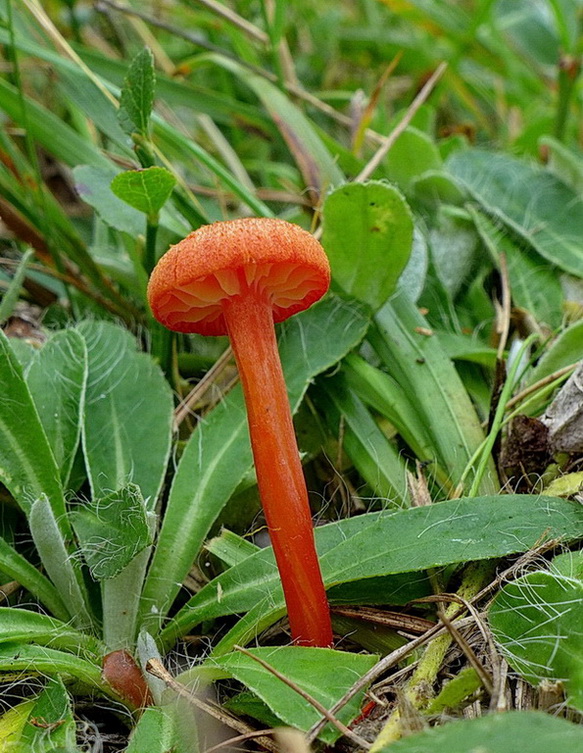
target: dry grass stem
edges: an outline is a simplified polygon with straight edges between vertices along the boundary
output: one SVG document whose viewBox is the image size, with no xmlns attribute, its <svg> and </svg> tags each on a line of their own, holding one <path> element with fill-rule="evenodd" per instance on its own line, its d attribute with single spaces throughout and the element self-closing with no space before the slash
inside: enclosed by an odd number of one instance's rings
<svg viewBox="0 0 583 753">
<path fill-rule="evenodd" d="M 228 347 L 190 392 L 180 403 L 175 410 L 174 415 L 174 421 L 175 429 L 177 429 L 186 417 L 191 413 L 193 408 L 203 397 L 233 357 L 232 349 Z"/>
<path fill-rule="evenodd" d="M 194 706 L 207 713 L 220 722 L 244 735 L 256 732 L 252 728 L 213 704 L 210 704 L 200 699 L 190 690 L 175 679 L 168 671 L 158 659 L 149 659 L 146 665 L 146 671 L 160 679 L 172 690 L 178 695 Z M 278 753 L 277 747 L 271 739 L 267 737 L 260 737 L 256 739 L 264 747 L 274 753 Z"/>
<path fill-rule="evenodd" d="M 447 67 L 447 63 L 442 62 L 427 81 L 417 95 L 398 124 L 388 136 L 384 140 L 382 144 L 375 154 L 355 179 L 355 182 L 362 182 L 368 179 L 378 167 L 398 138 L 404 131 L 410 123 L 414 116 L 421 106 L 428 98 Z"/>
</svg>

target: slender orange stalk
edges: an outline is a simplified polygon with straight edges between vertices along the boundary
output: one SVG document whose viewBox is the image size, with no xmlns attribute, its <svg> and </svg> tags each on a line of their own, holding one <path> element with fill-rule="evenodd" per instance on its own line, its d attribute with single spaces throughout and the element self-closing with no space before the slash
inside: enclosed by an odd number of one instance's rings
<svg viewBox="0 0 583 753">
<path fill-rule="evenodd" d="M 293 640 L 297 645 L 330 646 L 333 640 L 329 610 L 315 547 L 308 496 L 295 435 L 289 403 L 275 336 L 271 306 L 264 297 L 249 291 L 242 295 L 224 302 L 223 310 L 229 336 L 237 363 L 246 402 L 250 435 L 260 496 L 283 587 Z"/>
</svg>

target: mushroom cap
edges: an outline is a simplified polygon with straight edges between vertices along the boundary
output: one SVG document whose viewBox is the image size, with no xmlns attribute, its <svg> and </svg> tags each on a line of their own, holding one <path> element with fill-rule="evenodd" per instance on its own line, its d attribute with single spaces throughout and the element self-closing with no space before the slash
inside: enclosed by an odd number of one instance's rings
<svg viewBox="0 0 583 753">
<path fill-rule="evenodd" d="M 324 295 L 330 284 L 330 269 L 328 259 L 320 243 L 309 233 L 298 226 L 279 219 L 263 218 L 249 218 L 218 222 L 199 228 L 169 250 L 159 261 L 152 273 L 148 287 L 148 299 L 154 316 L 167 328 L 178 332 L 217 335 L 227 335 L 222 306 L 231 297 L 252 293 L 272 303 L 274 322 L 279 322 L 296 313 L 307 308 Z"/>
</svg>

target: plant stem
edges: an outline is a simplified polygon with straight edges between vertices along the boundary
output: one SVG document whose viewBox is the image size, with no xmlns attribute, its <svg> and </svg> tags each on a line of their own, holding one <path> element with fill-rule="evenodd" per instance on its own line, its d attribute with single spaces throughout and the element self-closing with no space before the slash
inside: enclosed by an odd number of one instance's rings
<svg viewBox="0 0 583 753">
<path fill-rule="evenodd" d="M 562 54 L 558 66 L 558 95 L 557 110 L 554 131 L 555 138 L 560 141 L 564 141 L 566 128 L 572 96 L 575 90 L 577 80 L 581 72 L 581 61 L 578 57 L 566 54 Z"/>
<path fill-rule="evenodd" d="M 265 298 L 249 290 L 243 295 L 232 298 L 223 304 L 223 312 L 239 371 L 247 408 L 249 428 L 259 491 L 283 587 L 293 639 L 296 644 L 316 646 L 330 646 L 333 639 L 329 610 L 315 547 L 309 502 L 295 435 L 286 387 L 276 342 L 271 306 Z"/>
<path fill-rule="evenodd" d="M 416 710 L 421 710 L 427 705 L 432 695 L 432 688 L 444 658 L 452 642 L 452 636 L 447 633 L 437 637 L 428 645 L 406 687 L 404 693 L 406 701 Z M 491 562 L 480 562 L 470 564 L 465 571 L 463 579 L 457 594 L 464 599 L 468 600 L 477 595 L 488 581 L 492 568 Z M 400 711 L 396 708 L 372 745 L 369 753 L 375 753 L 399 739 L 402 735 Z M 453 602 L 445 611 L 445 617 L 451 617 L 459 612 L 459 603 Z"/>
</svg>

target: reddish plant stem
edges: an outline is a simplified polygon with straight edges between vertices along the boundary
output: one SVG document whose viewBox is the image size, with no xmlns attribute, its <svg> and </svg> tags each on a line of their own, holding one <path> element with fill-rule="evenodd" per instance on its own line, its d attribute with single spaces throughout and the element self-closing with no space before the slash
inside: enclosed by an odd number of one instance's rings
<svg viewBox="0 0 583 753">
<path fill-rule="evenodd" d="M 223 311 L 243 388 L 247 408 L 249 428 L 259 491 L 282 583 L 293 640 L 295 644 L 324 647 L 332 645 L 333 639 L 329 609 L 315 547 L 310 507 L 276 340 L 271 306 L 264 296 L 248 290 L 244 295 L 234 297 L 223 303 Z"/>
</svg>

